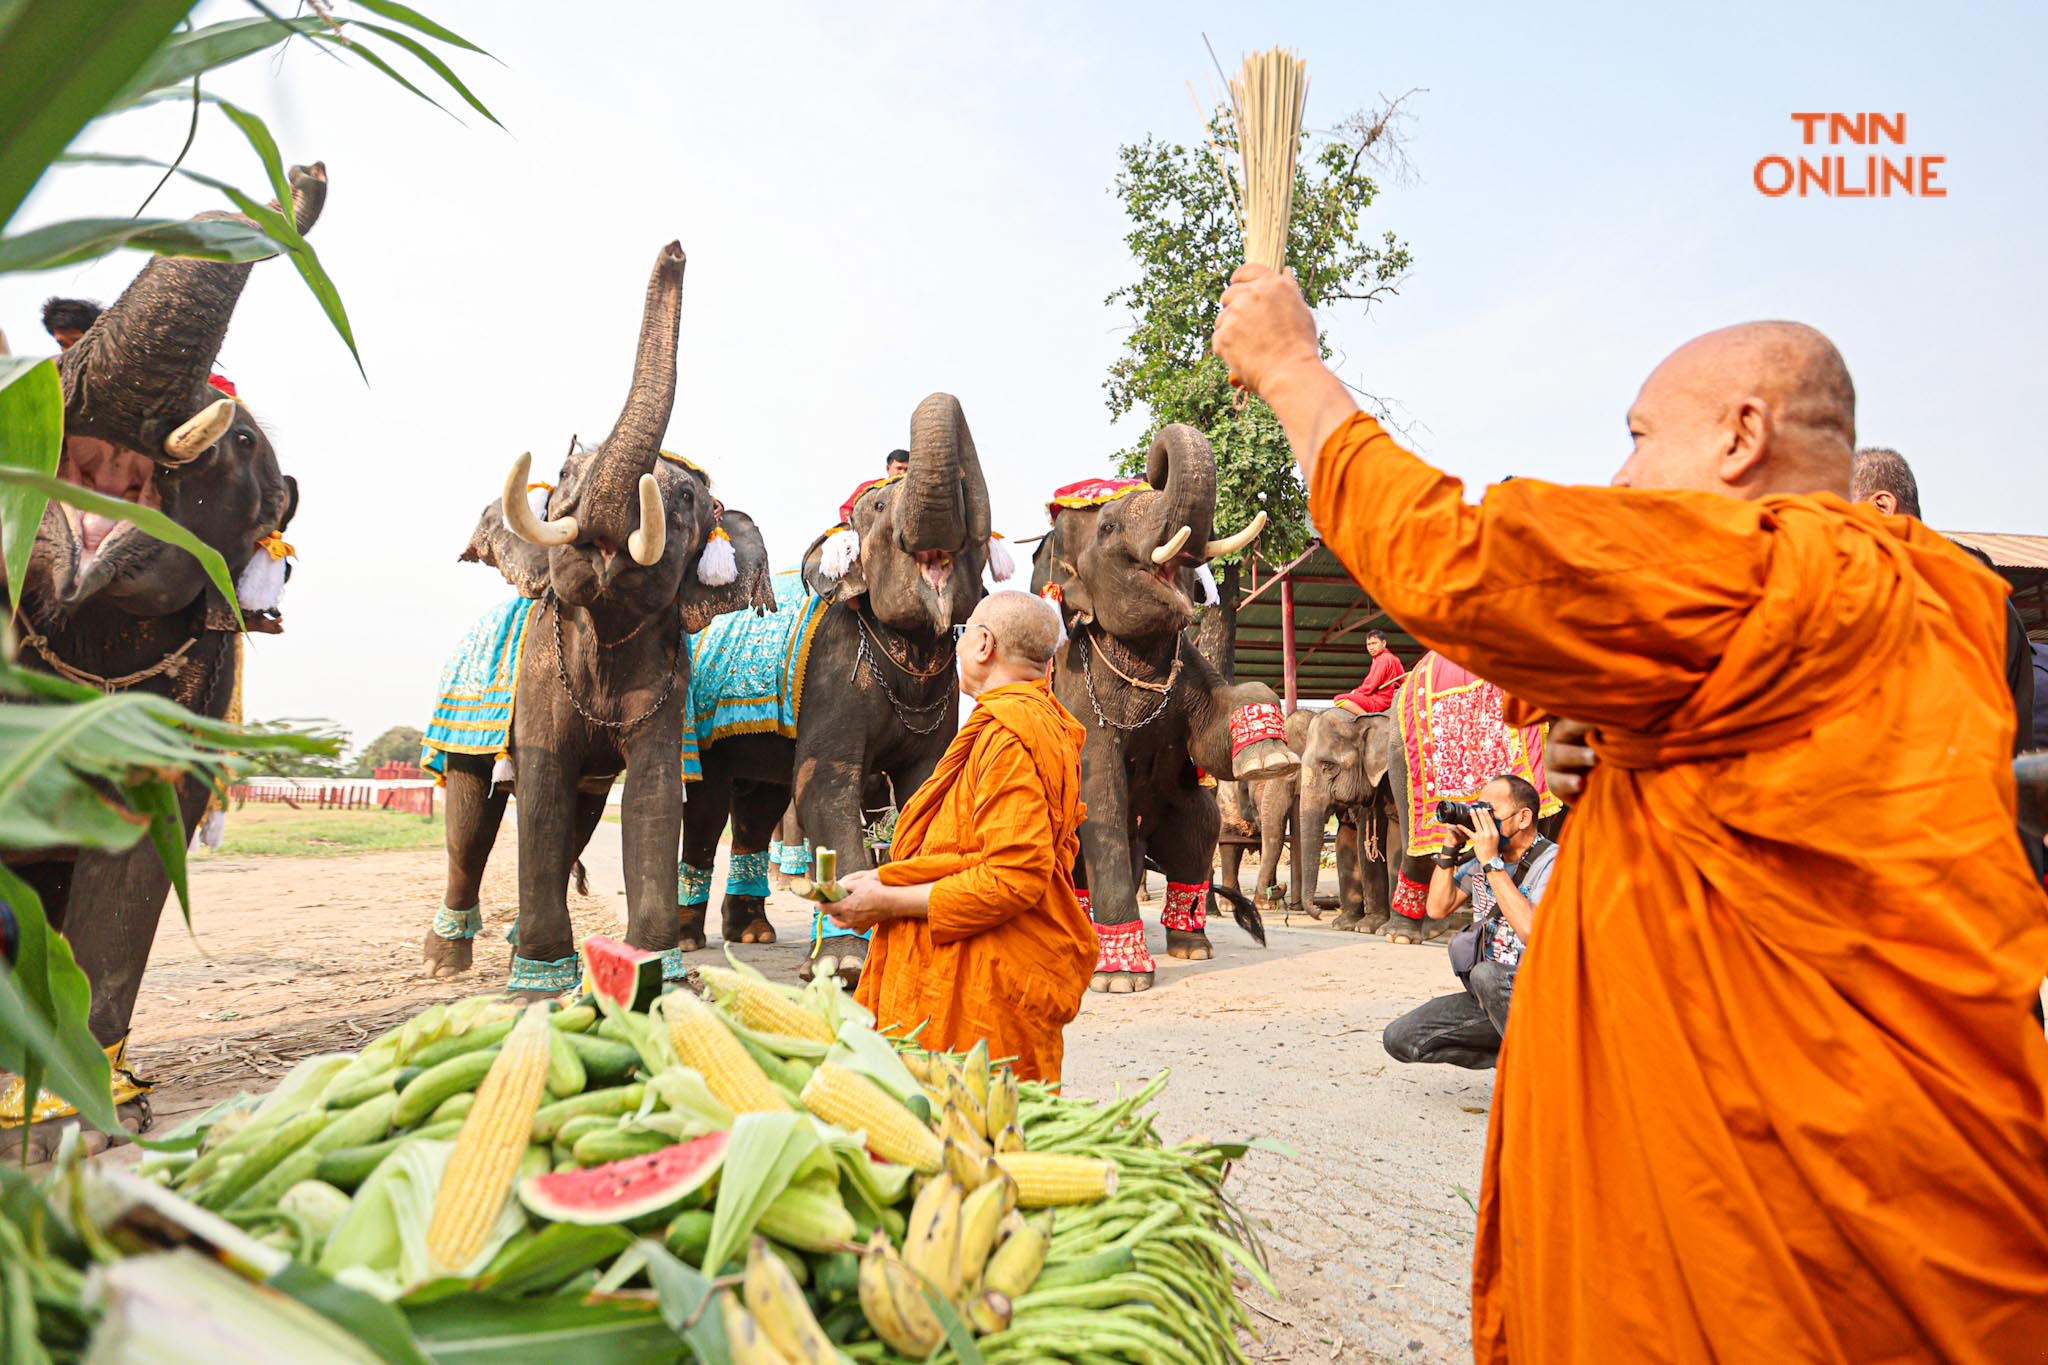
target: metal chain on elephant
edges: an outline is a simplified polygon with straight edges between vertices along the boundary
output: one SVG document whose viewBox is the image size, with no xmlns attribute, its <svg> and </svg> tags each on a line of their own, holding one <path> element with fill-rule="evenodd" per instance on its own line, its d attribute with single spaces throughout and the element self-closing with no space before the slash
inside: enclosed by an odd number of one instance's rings
<svg viewBox="0 0 2048 1365">
<path fill-rule="evenodd" d="M 856 608 L 855 617 L 860 633 L 854 671 L 848 682 L 853 683 L 864 665 L 907 731 L 919 737 L 934 733 L 945 722 L 947 706 L 955 701 L 956 692 L 925 704 L 908 703 L 899 698 L 882 672 L 869 645 L 872 639 L 898 668 L 911 678 L 921 681 L 931 681 L 953 665 L 951 650 L 942 649 L 939 657 L 929 669 L 922 670 L 913 668 L 889 650 L 886 643 L 875 636 L 862 613 Z M 930 724 L 919 724 L 913 717 L 931 717 Z"/>
<path fill-rule="evenodd" d="M 1183 666 L 1176 642 L 1175 656 L 1164 684 L 1134 677 L 1120 669 L 1104 650 L 1089 648 L 1088 634 L 1076 635 L 1075 642 L 1081 653 L 1082 671 L 1091 707 L 1096 718 L 1103 726 L 1127 732 L 1139 730 L 1154 722 L 1166 711 Z M 1112 719 L 1104 711 L 1098 696 L 1092 668 L 1092 658 L 1099 656 L 1108 668 L 1132 687 L 1159 693 L 1159 702 L 1149 713 L 1134 722 L 1126 722 Z"/>
<path fill-rule="evenodd" d="M 567 674 L 561 628 L 562 613 L 554 593 L 550 588 L 544 597 L 552 615 L 556 670 L 563 691 L 576 711 L 585 721 L 604 728 L 623 732 L 643 723 L 661 710 L 671 698 L 679 675 L 679 666 L 685 647 L 680 639 L 671 660 L 671 668 L 660 693 L 654 702 L 639 715 L 625 720 L 614 720 L 593 714 L 576 695 Z"/>
</svg>

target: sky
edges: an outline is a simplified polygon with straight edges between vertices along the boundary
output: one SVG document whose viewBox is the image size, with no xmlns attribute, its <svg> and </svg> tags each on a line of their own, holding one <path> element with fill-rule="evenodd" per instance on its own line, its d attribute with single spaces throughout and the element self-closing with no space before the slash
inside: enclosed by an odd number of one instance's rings
<svg viewBox="0 0 2048 1365">
<path fill-rule="evenodd" d="M 523 0 L 419 0 L 419 7 L 494 53 L 455 66 L 506 127 L 441 114 L 373 73 L 305 50 L 243 62 L 209 87 L 261 113 L 290 161 L 325 160 L 332 188 L 313 241 L 349 308 L 368 382 L 283 262 L 257 266 L 220 359 L 302 485 L 284 635 L 251 637 L 244 709 L 253 718 L 332 718 L 365 743 L 391 724 L 425 725 L 442 663 L 471 621 L 509 592 L 493 571 L 455 559 L 518 453 L 551 471 L 573 434 L 601 438 L 625 398 L 643 288 L 658 248 L 679 239 L 688 253 L 679 389 L 667 445 L 708 467 L 724 500 L 760 522 L 778 565 L 790 564 L 906 432 L 915 403 L 938 389 L 960 397 L 988 474 L 998 530 L 1035 536 L 1054 486 L 1102 472 L 1142 421 L 1110 422 L 1101 384 L 1129 323 L 1104 297 L 1134 274 L 1110 184 L 1120 143 L 1200 136 L 1188 90 L 1220 92 L 1203 35 L 1225 60 L 1279 42 L 1308 59 L 1310 127 L 1409 89 L 1411 181 L 1383 188 L 1368 223 L 1406 239 L 1415 265 L 1393 300 L 1324 315 L 1345 379 L 1388 400 L 1423 454 L 1478 487 L 1504 475 L 1605 483 L 1626 453 L 1625 411 L 1645 373 L 1678 343 L 1711 327 L 1767 316 L 1812 322 L 1840 345 L 1858 385 L 1860 439 L 1901 449 L 1917 466 L 1927 519 L 1945 530 L 2048 532 L 2048 462 L 2032 446 L 2025 403 L 2048 339 L 2039 225 L 2048 219 L 2048 183 L 2028 107 L 2048 22 L 2035 7 L 1879 4 L 1551 5 L 938 4 L 738 6 L 612 0 L 575 9 Z M 1944 199 L 1764 198 L 1750 180 L 1759 157 L 1800 154 L 1794 110 L 1905 112 L 1908 154 L 1943 156 Z M 90 266 L 0 281 L 0 325 L 20 352 L 41 341 L 36 308 L 50 293 L 114 298 L 142 261 L 125 253 Z M 154 176 L 83 167 L 51 175 L 12 226 L 133 212 Z M 170 157 L 185 135 L 185 114 L 167 108 L 128 115 L 88 134 L 92 149 Z M 261 167 L 224 119 L 206 119 L 190 164 L 254 190 Z M 173 186 L 151 212 L 215 208 L 199 186 Z M 207 0 L 201 20 L 245 13 L 229 0 Z"/>
</svg>

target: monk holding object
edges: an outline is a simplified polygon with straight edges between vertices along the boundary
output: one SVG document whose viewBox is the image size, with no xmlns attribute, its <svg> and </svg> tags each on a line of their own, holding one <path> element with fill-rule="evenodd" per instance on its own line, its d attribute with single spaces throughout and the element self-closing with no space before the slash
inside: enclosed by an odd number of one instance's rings
<svg viewBox="0 0 2048 1365">
<path fill-rule="evenodd" d="M 1589 721 L 1597 754 L 1544 906 L 1544 936 L 1521 970 L 1492 1113 L 1474 1269 L 1474 1339 L 1479 1362 L 2031 1360 L 2048 1340 L 2048 1045 L 2024 1008 L 2048 967 L 2048 906 L 2013 840 L 2012 704 L 2002 679 L 2004 584 L 1933 531 L 1848 502 L 1854 392 L 1838 353 L 1817 331 L 1783 322 L 1733 327 L 1689 342 L 1650 375 L 1629 415 L 1635 447 L 1610 490 L 1514 479 L 1467 506 L 1459 483 L 1397 446 L 1320 362 L 1314 322 L 1291 278 L 1247 266 L 1225 295 L 1214 347 L 1239 378 L 1271 403 L 1310 482 L 1313 521 L 1358 582 L 1420 641 L 1492 680 L 1520 702 Z"/>
<path fill-rule="evenodd" d="M 1031 594 L 1000 591 L 984 599 L 957 633 L 961 687 L 978 701 L 933 774 L 901 808 L 889 862 L 878 870 L 853 872 L 841 882 L 848 895 L 825 910 L 842 928 L 875 930 L 857 996 L 884 1029 L 900 1032 L 924 1023 L 919 1042 L 936 1050 L 962 1051 L 986 1037 L 993 1057 L 1011 1056 L 1021 1079 L 1059 1080 L 1065 1026 L 1078 1011 L 1097 957 L 1094 929 L 1078 901 L 1072 880 L 1082 816 L 1079 761 L 1085 730 L 1052 695 L 1045 675 L 1063 634 L 1055 607 Z"/>
</svg>

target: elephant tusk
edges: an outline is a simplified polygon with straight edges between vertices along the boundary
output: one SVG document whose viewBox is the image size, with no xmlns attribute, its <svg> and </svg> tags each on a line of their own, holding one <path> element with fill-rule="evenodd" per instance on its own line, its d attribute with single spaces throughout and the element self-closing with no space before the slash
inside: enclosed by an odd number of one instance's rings
<svg viewBox="0 0 2048 1365">
<path fill-rule="evenodd" d="M 182 424 L 165 439 L 163 449 L 165 457 L 174 463 L 183 464 L 195 459 L 224 436 L 233 423 L 236 406 L 235 400 L 222 397 Z"/>
<path fill-rule="evenodd" d="M 1267 522 L 1267 513 L 1261 509 L 1246 526 L 1234 535 L 1221 539 L 1207 542 L 1202 557 L 1206 560 L 1236 552 L 1252 542 L 1262 532 Z"/>
<path fill-rule="evenodd" d="M 1154 549 L 1151 553 L 1151 559 L 1157 565 L 1164 565 L 1180 553 L 1191 535 L 1191 528 L 1184 524 L 1169 540 Z"/>
<path fill-rule="evenodd" d="M 580 529 L 575 517 L 569 516 L 544 522 L 535 514 L 526 495 L 532 455 L 526 453 L 517 458 L 506 480 L 502 500 L 502 516 L 507 529 L 521 540 L 538 546 L 549 547 L 566 544 L 576 539 Z"/>
<path fill-rule="evenodd" d="M 640 526 L 628 536 L 628 549 L 634 561 L 642 567 L 650 567 L 660 562 L 665 549 L 666 527 L 665 510 L 657 479 L 651 474 L 642 474 L 639 480 Z"/>
</svg>

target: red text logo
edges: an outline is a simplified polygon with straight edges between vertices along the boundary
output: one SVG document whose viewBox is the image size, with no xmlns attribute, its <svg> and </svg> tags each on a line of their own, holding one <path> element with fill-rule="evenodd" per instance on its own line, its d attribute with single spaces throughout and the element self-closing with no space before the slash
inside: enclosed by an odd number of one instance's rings
<svg viewBox="0 0 2048 1365">
<path fill-rule="evenodd" d="M 1816 196 L 1840 198 L 1947 197 L 1948 189 L 1939 182 L 1946 156 L 1905 153 L 1906 117 L 1905 113 L 1800 113 L 1790 115 L 1800 130 L 1802 148 L 1873 149 L 1803 152 L 1797 156 L 1767 155 L 1756 162 L 1751 176 L 1756 189 L 1767 197 Z"/>
</svg>

